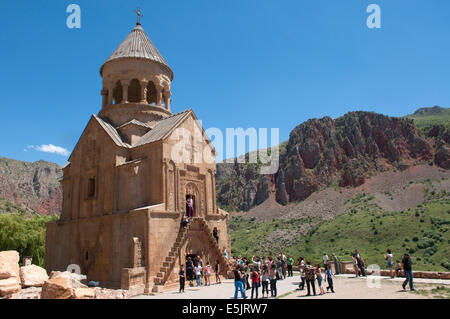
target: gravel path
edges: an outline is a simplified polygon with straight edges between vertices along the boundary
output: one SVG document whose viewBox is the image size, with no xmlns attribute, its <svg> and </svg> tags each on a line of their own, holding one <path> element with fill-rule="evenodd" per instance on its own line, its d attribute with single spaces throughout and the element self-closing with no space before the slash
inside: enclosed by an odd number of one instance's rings
<svg viewBox="0 0 450 319">
<path fill-rule="evenodd" d="M 385 277 L 370 276 L 366 278 L 356 278 L 352 275 L 339 275 L 335 277 L 334 284 L 336 293 L 326 293 L 326 295 L 305 297 L 307 290 L 301 291 L 297 290 L 300 279 L 298 273 L 294 272 L 294 276 L 283 280 L 278 281 L 277 286 L 279 299 L 303 299 L 307 298 L 322 299 L 421 299 L 430 297 L 408 291 L 403 291 L 401 287 L 404 278 L 396 278 L 392 279 Z M 219 285 L 214 284 L 206 287 L 190 287 L 186 286 L 185 293 L 178 293 L 177 289 L 153 295 L 143 295 L 134 297 L 133 299 L 232 299 L 234 294 L 234 280 L 225 280 Z M 434 279 L 423 279 L 418 278 L 414 279 L 415 289 L 428 288 L 443 285 L 450 288 L 450 280 Z M 380 288 L 372 287 L 368 287 L 368 280 L 374 286 L 378 280 Z M 247 290 L 246 293 L 249 299 L 252 290 Z M 318 291 L 316 282 L 316 293 Z M 261 288 L 259 292 L 261 297 Z"/>
</svg>

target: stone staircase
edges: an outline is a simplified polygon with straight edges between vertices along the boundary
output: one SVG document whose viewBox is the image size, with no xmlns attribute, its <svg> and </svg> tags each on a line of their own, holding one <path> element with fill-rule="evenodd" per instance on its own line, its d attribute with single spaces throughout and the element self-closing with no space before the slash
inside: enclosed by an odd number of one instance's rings
<svg viewBox="0 0 450 319">
<path fill-rule="evenodd" d="M 204 220 L 198 217 L 193 217 L 185 229 L 184 227 L 180 227 L 177 237 L 168 255 L 162 265 L 154 280 L 153 292 L 160 292 L 166 283 L 180 254 L 180 250 L 185 241 L 186 241 L 188 232 L 193 228 L 203 230 L 208 236 L 208 241 L 217 255 L 219 260 L 221 273 L 228 274 L 229 268 L 228 262 L 224 256 L 212 234 L 212 232 Z"/>
</svg>

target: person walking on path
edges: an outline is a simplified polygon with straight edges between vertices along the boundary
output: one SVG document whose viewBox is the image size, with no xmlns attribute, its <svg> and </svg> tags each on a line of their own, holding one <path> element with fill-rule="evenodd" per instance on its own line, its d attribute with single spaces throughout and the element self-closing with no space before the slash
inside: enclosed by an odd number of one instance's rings
<svg viewBox="0 0 450 319">
<path fill-rule="evenodd" d="M 299 290 L 304 290 L 305 282 L 305 265 L 303 257 L 299 257 L 299 269 L 300 273 L 301 281 L 299 285 Z"/>
<path fill-rule="evenodd" d="M 213 232 L 213 236 L 216 241 L 217 245 L 218 244 L 219 238 L 219 233 L 217 227 L 214 227 Z"/>
<path fill-rule="evenodd" d="M 332 253 L 333 263 L 334 261 L 335 267 L 335 274 L 340 274 L 341 272 L 341 266 L 340 262 L 338 258 L 335 254 L 336 253 Z"/>
<path fill-rule="evenodd" d="M 285 279 L 286 278 L 287 266 L 287 260 L 286 255 L 284 255 L 281 251 L 280 255 L 281 253 L 282 269 L 282 279 Z"/>
<path fill-rule="evenodd" d="M 270 278 L 269 280 L 269 272 L 268 268 L 266 264 L 264 264 L 262 268 L 261 278 L 262 292 L 262 298 L 266 297 L 265 296 L 265 292 L 267 299 L 269 296 L 269 290 L 268 290 Z"/>
<path fill-rule="evenodd" d="M 204 272 L 205 286 L 209 286 L 210 284 L 211 267 L 209 263 L 210 262 L 207 262 Z"/>
<path fill-rule="evenodd" d="M 326 268 L 328 264 L 329 258 L 327 254 L 326 253 L 325 251 L 323 254 L 323 259 L 324 267 Z"/>
<path fill-rule="evenodd" d="M 315 271 L 311 264 L 312 263 L 308 260 L 306 263 L 305 268 L 305 278 L 307 286 L 307 292 L 308 290 L 307 296 L 310 296 L 311 294 L 311 288 L 312 288 L 314 295 L 315 296 L 316 296 L 315 283 Z"/>
<path fill-rule="evenodd" d="M 357 265 L 360 271 L 361 271 L 361 275 L 364 277 L 366 277 L 365 268 L 364 266 L 365 264 L 364 260 L 359 253 L 359 250 L 357 249 L 356 248 L 355 253 L 357 261 Z"/>
<path fill-rule="evenodd" d="M 249 277 L 250 271 L 249 264 L 248 260 L 245 260 L 244 265 L 244 289 L 246 290 L 250 290 L 251 288 L 249 281 Z"/>
<path fill-rule="evenodd" d="M 322 272 L 321 271 L 320 264 L 316 264 L 316 267 L 315 272 L 318 284 L 319 290 L 319 295 L 321 295 L 325 294 L 325 292 L 322 284 L 323 280 Z M 328 267 L 328 264 L 325 266 Z"/>
<path fill-rule="evenodd" d="M 254 293 L 255 291 L 256 293 L 256 299 L 258 299 L 258 289 L 260 284 L 260 280 L 258 272 L 257 273 L 256 269 L 252 269 L 251 274 L 252 288 L 251 295 L 251 299 L 253 299 Z"/>
<path fill-rule="evenodd" d="M 244 299 L 246 299 L 245 290 L 244 292 L 243 285 L 243 280 L 242 282 L 243 276 L 241 270 L 241 266 L 240 265 L 236 265 L 234 271 L 233 271 L 235 279 L 234 284 L 235 282 L 235 290 L 234 299 L 238 299 L 238 294 L 239 290 L 241 293 L 241 297 Z"/>
<path fill-rule="evenodd" d="M 181 265 L 180 268 L 179 277 L 179 281 L 180 285 L 179 292 L 180 293 L 184 292 L 185 284 L 185 276 L 184 265 Z"/>
<path fill-rule="evenodd" d="M 355 276 L 358 277 L 359 275 L 359 271 L 358 264 L 356 256 L 356 254 L 354 254 L 352 255 L 353 267 L 355 274 Z"/>
<path fill-rule="evenodd" d="M 282 258 L 280 257 L 278 257 L 276 265 L 278 277 L 277 279 L 279 279 L 283 278 L 283 265 Z"/>
<path fill-rule="evenodd" d="M 199 262 L 196 267 L 195 265 L 195 269 L 194 267 L 196 277 L 197 287 L 200 287 L 201 285 L 202 269 L 202 267 Z"/>
<path fill-rule="evenodd" d="M 277 286 L 276 288 L 277 283 L 277 279 L 278 273 L 275 264 L 272 264 L 269 273 L 270 285 L 271 293 L 271 297 L 275 298 L 277 295 Z"/>
<path fill-rule="evenodd" d="M 409 283 L 410 290 L 413 291 L 415 290 L 413 284 L 413 279 L 412 264 L 410 256 L 408 254 L 404 254 L 402 261 L 403 268 L 405 277 L 406 278 L 402 285 L 403 290 L 406 290 L 406 285 Z"/>
<path fill-rule="evenodd" d="M 395 271 L 395 275 L 396 277 L 400 277 L 402 269 L 402 266 L 399 260 L 396 260 Z"/>
<path fill-rule="evenodd" d="M 289 255 L 288 254 L 287 263 L 288 277 L 292 277 L 293 275 L 293 258 Z"/>
<path fill-rule="evenodd" d="M 328 284 L 327 289 L 327 293 L 331 288 L 331 292 L 334 293 L 333 280 L 333 275 L 331 270 L 331 266 L 329 264 L 325 272 L 325 277 Z"/>
<path fill-rule="evenodd" d="M 216 260 L 215 270 L 216 284 L 221 284 L 220 273 L 220 265 L 219 260 Z"/>
<path fill-rule="evenodd" d="M 192 282 L 194 278 L 194 265 L 192 260 L 189 256 L 186 262 L 186 267 L 187 279 L 189 282 L 189 286 L 193 287 L 193 282 Z"/>
<path fill-rule="evenodd" d="M 386 259 L 388 269 L 390 270 L 390 274 L 391 278 L 394 278 L 393 269 L 394 264 L 393 263 L 393 255 L 390 249 L 387 249 L 387 253 L 384 255 L 385 261 Z"/>
</svg>

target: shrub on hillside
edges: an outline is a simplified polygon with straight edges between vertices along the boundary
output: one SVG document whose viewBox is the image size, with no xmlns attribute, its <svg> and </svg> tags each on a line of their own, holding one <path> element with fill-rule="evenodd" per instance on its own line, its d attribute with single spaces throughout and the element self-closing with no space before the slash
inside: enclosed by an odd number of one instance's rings
<svg viewBox="0 0 450 319">
<path fill-rule="evenodd" d="M 428 238 L 423 238 L 417 242 L 417 246 L 419 249 L 423 249 L 434 246 L 435 244 L 433 240 L 434 239 Z"/>
</svg>

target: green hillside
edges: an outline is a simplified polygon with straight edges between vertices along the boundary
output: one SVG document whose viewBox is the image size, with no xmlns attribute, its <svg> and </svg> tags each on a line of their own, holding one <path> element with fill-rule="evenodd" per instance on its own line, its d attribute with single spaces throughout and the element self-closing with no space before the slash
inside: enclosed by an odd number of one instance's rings
<svg viewBox="0 0 450 319">
<path fill-rule="evenodd" d="M 414 112 L 414 114 L 408 115 L 405 117 L 408 118 L 413 119 L 414 123 L 419 130 L 426 132 L 434 125 L 443 125 L 448 128 L 450 128 L 450 108 L 444 108 L 437 106 L 426 108 L 421 108 Z"/>
<path fill-rule="evenodd" d="M 2 198 L 0 198 L 0 214 L 5 213 L 22 213 L 20 214 L 30 213 L 28 209 L 25 208 L 21 205 Z"/>
<path fill-rule="evenodd" d="M 450 269 L 450 231 L 450 194 L 445 191 L 435 191 L 430 182 L 423 182 L 429 186 L 426 199 L 423 203 L 414 208 L 403 211 L 391 212 L 384 211 L 374 203 L 374 197 L 363 193 L 356 196 L 351 200 L 351 206 L 347 211 L 328 221 L 306 219 L 298 220 L 276 220 L 261 222 L 234 217 L 229 224 L 232 247 L 232 253 L 240 256 L 267 255 L 277 255 L 281 248 L 284 253 L 308 258 L 315 262 L 320 262 L 323 251 L 330 255 L 334 252 L 344 261 L 351 260 L 351 254 L 357 247 L 368 264 L 379 264 L 382 269 L 386 268 L 383 255 L 388 247 L 393 251 L 395 259 L 400 258 L 403 253 L 408 252 L 413 256 L 415 269 L 445 271 Z M 310 229 L 302 234 L 298 231 L 301 225 L 313 224 Z"/>
</svg>

